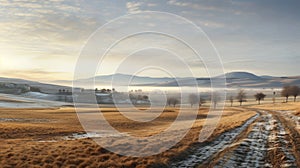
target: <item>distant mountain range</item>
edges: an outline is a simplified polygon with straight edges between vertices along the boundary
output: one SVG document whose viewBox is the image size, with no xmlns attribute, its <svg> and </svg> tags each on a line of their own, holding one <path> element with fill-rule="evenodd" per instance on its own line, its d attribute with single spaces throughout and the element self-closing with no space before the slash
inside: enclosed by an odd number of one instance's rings
<svg viewBox="0 0 300 168">
<path fill-rule="evenodd" d="M 129 83 L 133 86 L 142 85 L 157 85 L 168 82 L 174 82 L 175 80 L 174 78 L 166 77 L 156 77 L 138 76 L 134 76 L 126 74 L 122 74 L 118 73 L 117 74 L 107 75 L 103 75 L 89 78 L 81 79 L 74 81 L 79 85 L 83 85 L 83 86 L 95 81 L 95 84 L 98 85 L 110 85 L 113 80 L 114 83 L 118 83 L 120 85 L 127 85 L 129 81 Z M 60 80 L 52 82 L 62 84 L 68 85 L 72 83 L 72 81 L 66 80 Z M 181 80 L 188 79 L 193 79 L 191 78 L 177 78 Z"/>
<path fill-rule="evenodd" d="M 112 80 L 120 85 L 128 85 L 127 81 L 131 81 L 129 86 L 161 86 L 165 87 L 178 86 L 178 82 L 182 86 L 193 86 L 195 78 L 190 77 L 176 78 L 178 79 L 167 77 L 155 77 L 135 76 L 124 74 L 117 74 L 97 76 L 94 78 L 88 78 L 84 79 L 76 80 L 76 83 L 83 86 L 95 80 L 95 85 L 109 85 Z M 232 87 L 232 88 L 236 87 L 243 88 L 241 87 L 250 88 L 280 88 L 285 85 L 300 85 L 300 76 L 290 77 L 284 77 L 262 76 L 258 76 L 252 73 L 246 72 L 231 72 L 225 74 L 227 87 Z M 197 83 L 201 87 L 210 87 L 211 83 L 211 78 L 196 78 Z M 64 84 L 67 85 L 71 84 L 71 81 L 64 80 L 66 81 L 54 81 L 54 83 Z M 220 76 L 216 76 L 215 78 L 220 78 Z"/>
<path fill-rule="evenodd" d="M 161 86 L 165 87 L 178 86 L 178 80 L 181 86 L 193 86 L 195 78 L 189 77 L 181 78 L 177 78 L 177 82 L 174 78 L 166 77 L 157 77 L 135 76 L 117 73 L 119 74 L 97 76 L 94 78 L 89 78 L 76 80 L 75 82 L 82 87 L 88 86 L 89 83 L 95 80 L 95 84 L 99 86 L 111 85 L 110 84 L 112 80 L 119 85 L 128 85 L 127 81 L 131 81 L 129 86 Z M 231 72 L 225 74 L 227 87 L 234 88 L 280 88 L 285 85 L 296 85 L 300 86 L 300 76 L 288 77 L 259 76 L 248 72 Z M 51 91 L 55 92 L 58 88 L 71 89 L 71 88 L 66 86 L 72 86 L 72 81 L 68 80 L 61 80 L 50 82 L 54 84 L 49 84 L 32 81 L 20 79 L 8 78 L 0 78 L 0 82 L 11 83 L 19 83 L 28 84 L 31 86 L 40 87 L 45 90 Z M 211 78 L 196 78 L 199 87 L 210 87 L 211 83 Z M 221 76 L 217 76 L 216 78 Z"/>
<path fill-rule="evenodd" d="M 226 74 L 227 86 L 230 87 L 239 87 L 258 88 L 266 88 L 270 87 L 275 88 L 280 88 L 286 85 L 299 85 L 300 87 L 300 76 L 281 77 L 265 76 L 258 76 L 251 73 L 245 72 L 232 72 Z"/>
</svg>

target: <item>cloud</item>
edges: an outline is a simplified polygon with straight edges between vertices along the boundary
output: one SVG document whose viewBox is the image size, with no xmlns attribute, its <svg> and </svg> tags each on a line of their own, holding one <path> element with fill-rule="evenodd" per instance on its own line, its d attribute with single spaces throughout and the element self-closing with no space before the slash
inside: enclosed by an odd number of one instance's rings
<svg viewBox="0 0 300 168">
<path fill-rule="evenodd" d="M 226 25 L 222 23 L 212 21 L 206 20 L 202 20 L 204 21 L 199 21 L 195 22 L 197 23 L 201 26 L 203 26 L 211 28 L 224 28 Z"/>
<path fill-rule="evenodd" d="M 140 6 L 143 4 L 140 2 L 127 2 L 126 5 L 128 12 L 129 13 L 136 13 L 141 11 L 140 8 Z"/>
<path fill-rule="evenodd" d="M 69 77 L 69 74 L 65 72 L 54 72 L 37 69 L 33 69 L 35 70 L 26 70 L 18 71 L 12 70 L 14 71 L 5 71 L 1 73 L 3 77 L 21 78 L 22 79 L 32 80 L 34 81 L 36 80 L 41 81 L 41 78 L 43 82 L 49 82 L 53 80 L 57 80 L 60 79 L 62 80 L 67 78 L 65 77 Z"/>
<path fill-rule="evenodd" d="M 156 7 L 158 5 L 155 3 L 148 3 L 147 6 L 152 7 Z"/>
<path fill-rule="evenodd" d="M 219 7 L 211 5 L 206 5 L 202 3 L 193 3 L 185 1 L 185 2 L 174 0 L 169 0 L 168 3 L 168 4 L 181 7 L 186 7 L 192 9 L 208 11 L 209 11 L 225 12 L 226 10 L 226 9 Z"/>
<path fill-rule="evenodd" d="M 3 19 L 0 22 L 0 48 L 2 53 L 1 56 L 5 57 L 6 70 L 11 73 L 13 69 L 17 71 L 40 68 L 59 69 L 65 70 L 64 67 L 68 67 L 71 72 L 75 62 L 75 61 L 81 47 L 90 34 L 98 27 L 99 23 L 97 19 L 92 16 L 83 15 L 79 15 L 81 9 L 79 9 L 80 5 L 76 3 L 70 3 L 67 1 L 51 1 L 47 3 L 40 1 L 32 2 L 34 1 L 13 1 L 10 3 L 3 3 L 7 6 L 1 13 Z M 64 61 L 63 64 L 59 61 Z M 49 66 L 48 64 L 54 64 Z"/>
</svg>

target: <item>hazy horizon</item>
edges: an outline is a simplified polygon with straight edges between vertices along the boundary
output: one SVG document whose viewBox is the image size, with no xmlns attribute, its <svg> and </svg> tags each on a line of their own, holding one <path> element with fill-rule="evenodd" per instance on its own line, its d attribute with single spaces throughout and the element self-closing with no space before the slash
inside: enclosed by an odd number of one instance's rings
<svg viewBox="0 0 300 168">
<path fill-rule="evenodd" d="M 32 81 L 39 82 L 50 83 L 55 84 L 55 82 L 62 81 L 73 81 L 72 77 L 71 79 L 49 80 L 40 79 L 42 80 L 31 80 L 30 78 L 14 77 L 7 76 L 3 75 L 5 76 L 0 76 L 0 78 L 6 78 L 19 79 Z M 247 71 L 228 71 L 230 72 L 226 72 L 223 74 L 239 72 L 244 73 L 249 73 L 257 76 L 260 77 L 268 76 L 273 77 L 279 78 L 282 77 L 297 77 L 300 75 L 296 76 L 274 76 L 266 74 L 257 74 Z M 81 79 L 88 79 L 96 77 L 108 76 L 117 75 L 115 74 L 126 75 L 130 75 L 131 77 L 131 74 L 119 73 L 115 73 L 113 74 L 98 74 L 94 76 L 83 78 Z M 169 76 L 164 76 L 148 75 L 150 76 L 144 75 L 134 75 L 138 77 L 161 78 L 174 78 Z M 210 78 L 209 76 L 198 76 L 194 78 Z M 178 78 L 192 78 L 194 77 L 188 76 L 184 76 L 180 77 L 175 77 Z"/>
</svg>

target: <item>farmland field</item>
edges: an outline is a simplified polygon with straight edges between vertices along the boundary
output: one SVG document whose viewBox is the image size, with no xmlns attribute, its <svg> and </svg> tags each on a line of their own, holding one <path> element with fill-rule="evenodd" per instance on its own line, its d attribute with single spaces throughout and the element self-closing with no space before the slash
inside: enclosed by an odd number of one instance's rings
<svg viewBox="0 0 300 168">
<path fill-rule="evenodd" d="M 241 107 L 237 106 L 225 108 L 220 122 L 211 137 L 204 142 L 198 142 L 199 133 L 207 116 L 208 111 L 208 107 L 201 107 L 198 112 L 197 119 L 192 128 L 184 138 L 174 147 L 160 154 L 152 156 L 138 158 L 118 155 L 108 151 L 100 146 L 91 139 L 92 135 L 86 134 L 79 122 L 73 107 L 33 108 L 0 108 L 0 141 L 1 145 L 0 156 L 0 162 L 3 167 L 97 167 L 198 167 L 227 167 L 249 165 L 256 167 L 296 167 L 300 165 L 299 125 L 300 109 L 300 103 L 279 103 L 277 104 L 249 105 Z M 112 126 L 121 132 L 128 133 L 133 136 L 140 136 L 145 137 L 157 134 L 169 127 L 172 122 L 176 119 L 178 112 L 178 108 L 169 107 L 165 108 L 161 115 L 151 122 L 139 122 L 130 120 L 126 118 L 114 107 L 106 105 L 100 108 L 106 119 Z M 83 109 L 87 112 L 97 112 L 99 109 L 87 108 Z M 142 151 L 148 151 L 158 144 L 151 144 Z M 2 98 L 2 102 L 10 100 Z M 112 136 L 104 134 L 100 136 Z M 145 107 L 139 107 L 141 110 Z"/>
</svg>

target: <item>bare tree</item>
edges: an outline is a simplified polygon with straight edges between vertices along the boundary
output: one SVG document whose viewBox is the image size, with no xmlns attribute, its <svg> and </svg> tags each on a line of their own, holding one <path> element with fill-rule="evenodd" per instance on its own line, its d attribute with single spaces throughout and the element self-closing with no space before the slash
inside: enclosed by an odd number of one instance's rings
<svg viewBox="0 0 300 168">
<path fill-rule="evenodd" d="M 143 100 L 149 100 L 149 97 L 146 95 L 144 95 L 143 98 Z"/>
<path fill-rule="evenodd" d="M 221 99 L 218 93 L 217 92 L 213 92 L 212 95 L 211 100 L 213 104 L 214 108 L 215 109 L 218 103 L 218 101 L 219 103 Z"/>
<path fill-rule="evenodd" d="M 296 102 L 296 99 L 297 97 L 300 93 L 300 88 L 297 86 L 291 86 L 290 88 L 290 92 L 293 97 L 294 95 L 294 102 Z"/>
<path fill-rule="evenodd" d="M 290 97 L 291 95 L 291 86 L 284 86 L 281 92 L 281 95 L 286 98 L 286 102 L 288 102 L 289 95 Z"/>
<path fill-rule="evenodd" d="M 238 93 L 237 97 L 236 98 L 240 104 L 241 107 L 242 103 L 242 102 L 246 101 L 246 92 L 245 94 L 244 90 L 240 90 Z"/>
<path fill-rule="evenodd" d="M 99 91 L 102 93 L 106 93 L 108 91 L 104 88 Z"/>
<path fill-rule="evenodd" d="M 233 106 L 234 98 L 235 97 L 231 96 L 230 95 L 229 100 L 231 104 L 231 108 Z"/>
<path fill-rule="evenodd" d="M 193 106 L 193 105 L 198 103 L 199 101 L 199 99 L 197 95 L 195 94 L 190 94 L 189 97 L 189 102 L 192 108 Z"/>
<path fill-rule="evenodd" d="M 275 101 L 276 96 L 276 92 L 274 90 L 273 95 L 273 99 L 272 97 L 273 103 L 274 105 L 275 103 L 276 99 Z"/>
<path fill-rule="evenodd" d="M 167 105 L 169 106 L 173 105 L 173 107 L 175 107 L 177 103 L 178 105 L 180 103 L 179 99 L 178 99 L 174 97 L 169 97 L 167 100 Z"/>
<path fill-rule="evenodd" d="M 129 98 L 132 103 L 132 104 L 136 104 L 137 102 L 137 97 L 133 94 L 129 94 Z"/>
<path fill-rule="evenodd" d="M 262 99 L 263 101 L 266 96 L 266 95 L 261 92 L 260 93 L 256 93 L 254 96 L 258 102 L 259 105 L 260 103 L 260 102 Z"/>
<path fill-rule="evenodd" d="M 166 104 L 167 106 L 171 106 L 171 98 L 169 97 L 168 96 Z"/>
<path fill-rule="evenodd" d="M 174 108 L 175 107 L 177 103 L 178 105 L 180 103 L 179 99 L 175 98 L 172 103 Z"/>
</svg>

